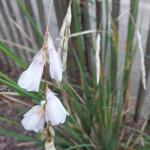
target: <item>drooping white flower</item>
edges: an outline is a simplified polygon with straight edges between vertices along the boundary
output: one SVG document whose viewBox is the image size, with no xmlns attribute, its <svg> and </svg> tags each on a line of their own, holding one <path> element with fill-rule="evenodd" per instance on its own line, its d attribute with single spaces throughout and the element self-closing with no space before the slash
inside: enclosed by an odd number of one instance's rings
<svg viewBox="0 0 150 150">
<path fill-rule="evenodd" d="M 32 62 L 27 69 L 27 70 L 22 73 L 18 81 L 18 85 L 22 88 L 27 90 L 28 91 L 33 91 L 38 92 L 39 90 L 40 83 L 42 76 L 44 67 L 46 60 L 46 55 L 44 54 L 45 52 L 41 50 L 41 51 L 38 52 L 34 57 Z"/>
<path fill-rule="evenodd" d="M 44 105 L 45 101 L 43 101 L 42 100 L 41 105 L 37 105 L 33 107 L 25 114 L 24 113 L 24 117 L 22 121 L 21 122 L 25 129 L 29 131 L 33 131 L 38 132 L 43 131 L 45 123 L 45 114 Z"/>
<path fill-rule="evenodd" d="M 48 48 L 49 62 L 50 72 L 51 78 L 57 80 L 55 81 L 61 82 L 62 80 L 62 65 L 60 57 L 55 48 L 54 45 L 53 41 L 50 35 L 49 34 L 48 41 Z"/>
<path fill-rule="evenodd" d="M 67 115 L 69 115 L 69 114 L 64 107 L 60 101 L 56 96 L 55 93 L 54 93 L 47 88 L 46 95 L 47 102 L 46 103 L 45 110 L 46 122 L 50 121 L 51 125 L 54 125 L 52 126 L 62 124 L 65 122 Z"/>
</svg>

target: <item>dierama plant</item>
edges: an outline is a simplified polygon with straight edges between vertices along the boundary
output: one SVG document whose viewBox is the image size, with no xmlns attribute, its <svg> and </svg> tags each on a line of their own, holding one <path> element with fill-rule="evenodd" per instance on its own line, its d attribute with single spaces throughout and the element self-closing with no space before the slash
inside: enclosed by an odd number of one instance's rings
<svg viewBox="0 0 150 150">
<path fill-rule="evenodd" d="M 126 54 L 123 72 L 121 82 L 120 81 L 120 71 L 121 73 L 119 62 L 118 36 L 113 22 L 111 19 L 109 4 L 109 0 L 96 0 L 97 3 L 102 4 L 101 8 L 99 4 L 95 6 L 99 7 L 98 12 L 102 8 L 102 22 L 96 22 L 99 24 L 97 30 L 89 30 L 85 28 L 88 23 L 87 11 L 88 3 L 87 1 L 83 1 L 71 0 L 68 6 L 67 12 L 64 18 L 60 31 L 59 38 L 58 50 L 57 52 L 47 27 L 45 34 L 43 46 L 33 59 L 27 70 L 23 72 L 18 81 L 18 85 L 6 75 L 0 72 L 0 82 L 15 90 L 22 96 L 27 96 L 36 103 L 40 101 L 40 103 L 32 107 L 29 111 L 25 113 L 21 122 L 24 128 L 28 131 L 33 131 L 41 134 L 41 139 L 45 140 L 45 150 L 55 150 L 55 146 L 61 150 L 70 150 L 74 149 L 85 150 L 131 150 L 138 149 L 138 146 L 145 144 L 149 149 L 150 137 L 143 132 L 147 122 L 143 124 L 141 131 L 125 124 L 126 115 L 128 111 L 129 91 L 129 77 L 131 70 L 133 59 L 133 55 L 135 51 L 135 47 L 132 47 L 132 36 L 134 32 L 134 29 L 136 29 L 138 40 L 138 48 L 141 54 L 141 69 L 143 84 L 145 88 L 145 77 L 144 56 L 142 48 L 142 42 L 140 34 L 134 22 L 135 18 L 132 11 L 137 8 L 137 0 L 131 0 L 132 5 L 129 26 L 127 47 L 125 53 Z M 56 89 L 61 91 L 65 102 L 66 110 L 57 96 L 58 95 L 50 90 L 47 78 L 49 74 L 57 83 L 61 83 L 61 87 L 56 84 L 50 84 Z M 4 51 L 9 57 L 23 68 L 27 68 L 17 56 L 8 48 L 0 42 L 0 50 Z M 69 55 L 71 59 L 75 56 L 76 66 L 71 68 L 66 66 L 69 40 L 73 43 L 69 48 L 72 55 Z M 26 137 L 10 133 L 1 129 L 0 134 L 13 136 L 18 138 L 18 141 L 31 142 L 32 138 L 30 136 Z M 67 80 L 67 78 L 63 78 L 63 72 L 66 68 L 74 71 L 77 78 L 73 78 L 73 80 Z M 93 51 L 92 56 L 93 60 L 92 69 L 94 70 L 89 70 L 87 65 L 88 61 L 87 54 L 89 52 L 88 45 Z M 42 88 L 39 92 L 42 76 L 45 72 L 44 92 Z M 43 144 L 38 137 L 32 140 L 39 146 L 43 146 Z M 93 32 L 97 34 L 95 41 L 87 40 L 86 39 L 95 39 L 86 34 L 92 34 Z M 32 27 L 34 25 L 31 17 L 27 14 Z M 86 13 L 83 11 L 79 12 L 78 8 L 85 8 Z M 72 18 L 72 28 L 74 33 L 70 32 L 71 20 Z M 19 7 L 23 1 L 18 0 Z M 29 91 L 33 91 L 41 94 L 38 95 Z M 55 2 L 67 2 L 65 1 L 55 0 Z M 64 123 L 68 115 L 69 115 L 67 123 Z M 55 136 L 54 128 L 55 129 L 57 136 Z M 78 17 L 81 12 L 82 16 Z M 44 98 L 40 98 L 44 94 Z M 86 37 L 85 40 L 82 36 Z M 81 31 L 81 27 L 84 31 Z M 49 73 L 47 70 L 49 67 Z M 63 126 L 57 126 L 63 124 Z"/>
<path fill-rule="evenodd" d="M 61 82 L 62 78 L 62 66 L 60 58 L 55 48 L 51 37 L 49 33 L 47 28 L 45 35 L 45 38 L 43 46 L 39 52 L 35 55 L 32 62 L 26 71 L 23 72 L 18 81 L 19 86 L 27 90 L 28 91 L 33 91 L 38 92 L 39 90 L 41 80 L 44 68 L 45 69 L 47 69 L 47 52 L 49 56 L 49 67 L 51 78 L 57 80 L 55 81 Z M 56 95 L 56 94 L 51 91 L 48 87 L 47 82 L 45 82 L 45 100 L 41 100 L 41 104 L 33 107 L 25 114 L 23 119 L 21 122 L 25 129 L 29 131 L 42 132 L 44 132 L 45 128 L 49 127 L 50 126 L 54 126 L 65 123 L 66 117 L 69 114 L 64 107 Z M 55 139 L 51 138 L 52 133 L 50 131 L 50 134 L 47 138 L 46 136 L 47 142 L 45 145 L 45 149 L 49 149 L 46 147 L 50 147 L 49 150 L 55 149 L 53 144 L 54 140 Z M 49 141 L 48 138 L 49 138 L 51 139 Z"/>
</svg>

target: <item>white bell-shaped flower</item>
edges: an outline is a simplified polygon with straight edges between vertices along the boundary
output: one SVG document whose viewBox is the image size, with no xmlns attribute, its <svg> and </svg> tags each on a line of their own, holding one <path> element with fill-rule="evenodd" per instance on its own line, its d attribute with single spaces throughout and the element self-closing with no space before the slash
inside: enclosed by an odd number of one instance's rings
<svg viewBox="0 0 150 150">
<path fill-rule="evenodd" d="M 33 59 L 32 63 L 30 65 L 27 69 L 27 70 L 22 73 L 18 81 L 18 85 L 22 88 L 27 90 L 28 91 L 33 91 L 38 92 L 39 90 L 40 83 L 42 76 L 43 72 L 46 59 L 45 56 L 46 58 L 45 54 L 43 55 L 44 52 L 43 51 L 39 51 L 35 56 Z"/>
<path fill-rule="evenodd" d="M 25 129 L 29 131 L 33 131 L 38 132 L 43 131 L 45 123 L 45 114 L 44 105 L 45 101 L 43 101 L 42 100 L 41 105 L 37 105 L 33 107 L 25 114 L 24 113 L 24 117 L 22 121 L 21 122 Z"/>
<path fill-rule="evenodd" d="M 46 122 L 50 121 L 51 125 L 54 125 L 52 126 L 62 124 L 65 122 L 67 115 L 69 115 L 69 114 L 64 107 L 60 101 L 55 95 L 55 93 L 54 93 L 47 88 L 46 95 L 47 103 L 46 101 L 45 110 Z"/>
<path fill-rule="evenodd" d="M 49 34 L 48 41 L 48 48 L 49 62 L 50 72 L 51 78 L 57 80 L 55 81 L 61 82 L 62 80 L 62 65 L 60 57 L 56 50 L 52 39 L 50 35 Z"/>
</svg>

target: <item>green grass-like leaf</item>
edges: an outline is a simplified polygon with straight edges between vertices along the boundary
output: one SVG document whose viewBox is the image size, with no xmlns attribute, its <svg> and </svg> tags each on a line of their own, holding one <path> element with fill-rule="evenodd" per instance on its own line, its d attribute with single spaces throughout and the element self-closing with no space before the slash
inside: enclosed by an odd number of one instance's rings
<svg viewBox="0 0 150 150">
<path fill-rule="evenodd" d="M 23 60 L 14 54 L 14 52 L 10 49 L 2 42 L 0 40 L 0 51 L 1 51 L 7 56 L 11 59 L 17 64 L 21 66 L 20 67 L 25 68 L 28 66 L 24 63 L 26 62 L 23 62 Z"/>
</svg>

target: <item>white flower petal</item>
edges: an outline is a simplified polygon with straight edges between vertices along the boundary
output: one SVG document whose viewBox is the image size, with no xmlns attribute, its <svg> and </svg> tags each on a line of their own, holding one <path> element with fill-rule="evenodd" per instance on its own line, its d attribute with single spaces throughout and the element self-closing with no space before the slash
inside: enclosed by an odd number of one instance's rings
<svg viewBox="0 0 150 150">
<path fill-rule="evenodd" d="M 48 42 L 48 50 L 49 60 L 50 72 L 51 78 L 57 80 L 55 81 L 61 82 L 62 80 L 62 65 L 60 57 L 56 50 L 54 46 L 54 44 L 51 37 L 49 35 Z"/>
<path fill-rule="evenodd" d="M 41 53 L 37 53 L 33 59 L 32 63 L 30 65 L 27 70 L 23 72 L 18 81 L 18 85 L 22 88 L 27 90 L 28 91 L 34 91 L 38 92 L 39 90 L 40 82 L 42 77 L 44 66 L 43 60 L 42 59 L 42 55 Z"/>
<path fill-rule="evenodd" d="M 39 132 L 43 130 L 44 128 L 45 120 L 45 116 L 44 107 L 39 105 L 35 105 L 37 106 L 32 107 L 24 116 L 23 120 L 21 122 L 25 129 L 29 131 L 33 131 L 32 130 L 36 132 Z"/>
<path fill-rule="evenodd" d="M 69 116 L 69 114 L 64 107 L 60 101 L 55 95 L 55 94 L 48 89 L 46 95 L 47 101 L 46 106 L 46 110 L 45 114 L 46 116 L 46 120 L 47 122 L 50 121 L 51 125 L 59 125 L 61 123 L 62 125 L 65 121 L 68 114 Z"/>
<path fill-rule="evenodd" d="M 35 105 L 37 106 L 33 106 L 29 111 L 24 114 L 24 117 L 31 116 L 32 114 L 37 112 L 41 107 L 40 105 Z"/>
</svg>

